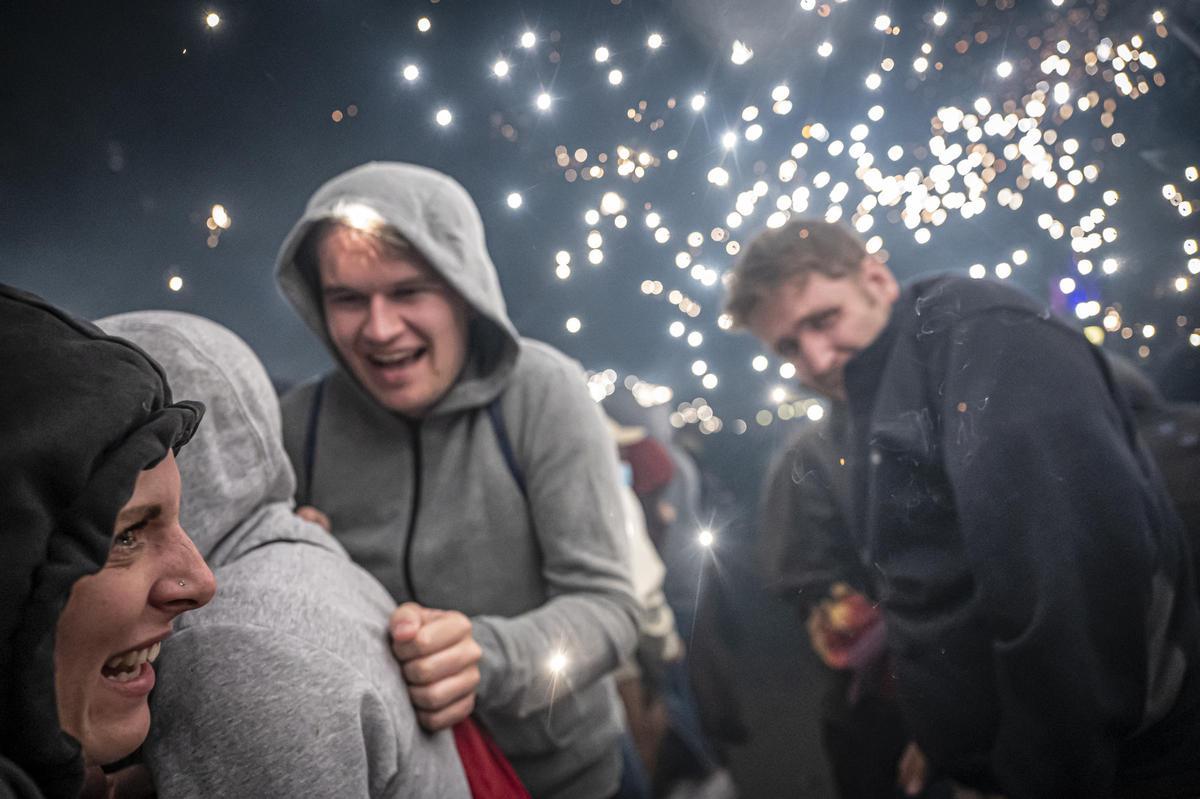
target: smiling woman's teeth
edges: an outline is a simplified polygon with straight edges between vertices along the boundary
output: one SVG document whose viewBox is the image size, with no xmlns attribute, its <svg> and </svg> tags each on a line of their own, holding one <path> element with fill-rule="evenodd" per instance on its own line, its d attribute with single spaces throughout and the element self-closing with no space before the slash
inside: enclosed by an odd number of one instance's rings
<svg viewBox="0 0 1200 799">
<path fill-rule="evenodd" d="M 131 650 L 111 657 L 106 663 L 102 671 L 106 678 L 119 682 L 127 682 L 140 675 L 142 670 L 142 663 L 155 661 L 161 649 L 161 642 L 157 642 L 143 649 Z"/>
<path fill-rule="evenodd" d="M 394 366 L 405 365 L 415 360 L 423 351 L 419 349 L 408 353 L 393 355 L 375 355 L 369 356 L 369 360 L 378 365 L 383 366 Z"/>
</svg>

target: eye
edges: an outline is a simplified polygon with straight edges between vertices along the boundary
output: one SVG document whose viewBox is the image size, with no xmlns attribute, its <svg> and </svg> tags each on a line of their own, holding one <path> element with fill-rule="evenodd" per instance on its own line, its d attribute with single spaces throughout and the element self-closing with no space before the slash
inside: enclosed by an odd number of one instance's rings
<svg viewBox="0 0 1200 799">
<path fill-rule="evenodd" d="M 362 303 L 363 299 L 360 295 L 339 293 L 332 293 L 325 296 L 326 304 L 337 307 L 353 307 Z"/>
<path fill-rule="evenodd" d="M 798 345 L 794 339 L 784 339 L 776 343 L 775 349 L 778 355 L 786 359 L 793 357 L 798 351 Z"/>
<path fill-rule="evenodd" d="M 833 325 L 837 318 L 838 313 L 836 309 L 822 314 L 812 319 L 809 324 L 810 329 L 818 331 L 827 329 Z"/>
<path fill-rule="evenodd" d="M 148 521 L 142 521 L 119 532 L 114 536 L 112 547 L 112 551 L 125 553 L 136 551 L 142 545 L 142 538 L 141 534 L 147 526 Z"/>
</svg>

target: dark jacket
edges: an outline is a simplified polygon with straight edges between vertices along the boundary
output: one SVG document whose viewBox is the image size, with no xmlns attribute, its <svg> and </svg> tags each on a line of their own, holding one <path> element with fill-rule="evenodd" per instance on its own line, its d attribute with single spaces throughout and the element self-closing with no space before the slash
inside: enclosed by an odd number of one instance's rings
<svg viewBox="0 0 1200 799">
<path fill-rule="evenodd" d="M 1200 624 L 1189 551 L 1155 468 L 1137 443 L 1132 418 L 1099 351 L 1025 295 L 997 283 L 940 276 L 918 282 L 904 290 L 883 333 L 847 365 L 846 382 L 853 427 L 854 495 L 860 548 L 878 575 L 903 706 L 914 736 L 933 762 L 961 781 L 1018 799 L 1033 797 L 1175 796 L 1179 790 L 1200 791 Z"/>
<path fill-rule="evenodd" d="M 79 743 L 59 729 L 54 684 L 54 637 L 57 621 L 76 579 L 100 570 L 108 558 L 116 515 L 132 494 L 138 475 L 189 439 L 204 410 L 198 403 L 174 403 L 161 369 L 143 351 L 18 290 L 0 284 L 0 445 L 0 796 L 30 797 L 33 784 L 49 799 L 76 796 L 82 787 L 84 771 Z"/>
</svg>

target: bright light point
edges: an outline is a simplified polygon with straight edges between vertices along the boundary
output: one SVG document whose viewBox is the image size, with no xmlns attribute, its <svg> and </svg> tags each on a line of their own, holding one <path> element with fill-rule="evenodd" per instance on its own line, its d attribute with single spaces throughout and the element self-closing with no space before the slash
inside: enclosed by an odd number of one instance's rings
<svg viewBox="0 0 1200 799">
<path fill-rule="evenodd" d="M 617 69 L 613 69 L 608 74 L 608 80 L 611 85 L 619 85 L 623 80 L 623 74 L 621 70 Z"/>
<path fill-rule="evenodd" d="M 548 93 L 543 92 L 537 95 L 535 102 L 537 108 L 543 111 L 547 110 L 551 107 L 552 99 Z"/>
<path fill-rule="evenodd" d="M 700 545 L 705 548 L 711 548 L 714 543 L 714 535 L 709 529 L 703 529 L 698 533 L 697 540 Z"/>
<path fill-rule="evenodd" d="M 1012 266 L 1005 262 L 998 263 L 994 270 L 997 277 L 1001 279 L 1006 279 L 1012 275 Z"/>
<path fill-rule="evenodd" d="M 1028 259 L 1028 253 L 1023 249 L 1018 249 L 1013 252 L 1012 257 L 1013 263 L 1019 266 L 1025 264 Z"/>
<path fill-rule="evenodd" d="M 502 59 L 495 62 L 493 66 L 493 72 L 496 77 L 506 77 L 509 73 L 510 67 L 507 61 Z"/>
<path fill-rule="evenodd" d="M 612 215 L 620 212 L 626 204 L 621 196 L 615 192 L 610 191 L 601 196 L 600 207 L 601 212 L 607 215 Z"/>
<path fill-rule="evenodd" d="M 773 101 L 777 102 L 781 102 L 787 99 L 790 94 L 790 88 L 786 85 L 780 84 L 773 88 L 771 95 Z M 1190 178 L 1194 180 L 1196 178 Z"/>
<path fill-rule="evenodd" d="M 525 31 L 521 36 L 519 40 L 520 46 L 527 49 L 534 47 L 536 43 L 536 35 L 531 31 Z"/>
<path fill-rule="evenodd" d="M 818 55 L 824 58 L 829 57 L 833 51 L 833 46 L 831 42 L 827 41 L 824 41 L 818 46 L 817 51 Z"/>
<path fill-rule="evenodd" d="M 868 109 L 868 118 L 872 121 L 878 121 L 884 117 L 885 109 L 880 105 L 876 105 Z"/>
<path fill-rule="evenodd" d="M 412 64 L 408 64 L 403 67 L 402 71 L 402 75 L 405 80 L 411 82 L 415 81 L 420 75 L 418 67 Z"/>
<path fill-rule="evenodd" d="M 866 138 L 869 133 L 869 129 L 867 125 L 860 123 L 851 128 L 850 137 L 855 141 L 860 141 Z"/>
<path fill-rule="evenodd" d="M 1101 267 L 1104 274 L 1112 274 L 1118 271 L 1119 265 L 1118 261 L 1113 258 L 1107 258 L 1102 261 Z"/>
<path fill-rule="evenodd" d="M 523 203 L 523 199 L 521 193 L 513 192 L 508 194 L 506 200 L 508 206 L 512 209 L 517 209 L 521 207 Z"/>
<path fill-rule="evenodd" d="M 781 378 L 786 380 L 790 380 L 794 378 L 796 374 L 796 370 L 794 364 L 790 362 L 785 362 L 779 366 L 778 372 Z"/>
<path fill-rule="evenodd" d="M 707 179 L 715 185 L 722 187 L 728 184 L 730 177 L 728 171 L 721 167 L 714 167 L 708 172 Z"/>
<path fill-rule="evenodd" d="M 982 264 L 976 263 L 971 266 L 968 271 L 969 276 L 974 279 L 983 279 L 986 275 L 986 267 Z"/>
<path fill-rule="evenodd" d="M 888 149 L 887 154 L 889 159 L 893 161 L 899 160 L 903 155 L 903 148 L 898 145 L 894 145 Z"/>
<path fill-rule="evenodd" d="M 1007 61 L 1001 61 L 996 67 L 996 72 L 999 77 L 1006 78 L 1010 76 L 1013 70 L 1012 64 Z"/>
<path fill-rule="evenodd" d="M 1183 292 L 1188 288 L 1189 282 L 1186 277 L 1177 277 L 1174 283 L 1174 286 L 1177 292 Z"/>
<path fill-rule="evenodd" d="M 735 65 L 742 65 L 748 62 L 753 56 L 753 50 L 739 40 L 735 40 L 732 45 L 731 60 Z"/>
<path fill-rule="evenodd" d="M 700 346 L 703 342 L 703 334 L 698 331 L 691 331 L 687 337 L 687 343 L 694 348 Z"/>
<path fill-rule="evenodd" d="M 453 118 L 451 113 L 447 108 L 443 108 L 436 111 L 435 120 L 439 126 L 447 126 L 451 123 Z"/>
<path fill-rule="evenodd" d="M 1059 282 L 1059 289 L 1062 294 L 1068 295 L 1076 290 L 1076 281 L 1070 277 L 1064 277 Z"/>
<path fill-rule="evenodd" d="M 715 389 L 719 381 L 717 376 L 711 372 L 702 376 L 701 383 L 704 388 L 710 390 Z"/>
<path fill-rule="evenodd" d="M 690 106 L 693 111 L 700 111 L 706 106 L 706 97 L 702 94 L 695 94 L 690 101 Z"/>
<path fill-rule="evenodd" d="M 172 276 L 167 283 L 169 290 L 173 292 L 179 292 L 183 287 L 183 279 L 178 276 Z"/>
<path fill-rule="evenodd" d="M 210 216 L 215 224 L 222 229 L 228 229 L 231 224 L 231 220 L 224 206 L 220 204 L 215 204 L 212 208 Z"/>
<path fill-rule="evenodd" d="M 1161 10 L 1155 10 L 1152 15 L 1152 21 L 1157 25 L 1161 25 L 1165 20 L 1165 13 Z"/>
<path fill-rule="evenodd" d="M 932 16 L 932 21 L 935 26 L 940 27 L 944 25 L 948 20 L 948 14 L 944 10 L 940 10 Z"/>
<path fill-rule="evenodd" d="M 874 26 L 877 31 L 886 31 L 891 25 L 891 21 L 890 17 L 884 14 L 880 14 L 874 21 Z"/>
<path fill-rule="evenodd" d="M 776 404 L 781 403 L 787 398 L 787 392 L 785 388 L 781 387 L 775 387 L 770 393 L 770 401 Z"/>
<path fill-rule="evenodd" d="M 728 131 L 721 136 L 721 144 L 726 149 L 731 149 L 737 144 L 737 133 L 730 131 Z"/>
<path fill-rule="evenodd" d="M 559 675 L 567 668 L 568 660 L 564 652 L 559 651 L 553 654 L 547 662 L 547 668 L 553 675 Z"/>
<path fill-rule="evenodd" d="M 762 355 L 755 356 L 751 363 L 752 368 L 758 372 L 763 372 L 768 368 L 769 364 L 768 358 Z"/>
<path fill-rule="evenodd" d="M 422 17 L 417 20 L 417 28 L 420 33 L 428 32 L 431 28 L 431 22 L 428 17 Z"/>
<path fill-rule="evenodd" d="M 880 87 L 882 80 L 881 76 L 877 73 L 870 73 L 865 80 L 866 87 L 870 90 L 875 90 Z"/>
<path fill-rule="evenodd" d="M 701 376 L 705 374 L 708 368 L 707 363 L 703 360 L 697 360 L 692 363 L 691 370 L 695 376 Z"/>
<path fill-rule="evenodd" d="M 214 12 L 210 12 L 205 17 L 205 23 L 210 29 L 215 28 L 220 24 L 221 20 L 220 15 Z"/>
<path fill-rule="evenodd" d="M 1145 324 L 1142 329 L 1142 335 L 1146 338 L 1150 338 L 1154 336 L 1156 332 L 1154 325 L 1150 324 Z"/>
<path fill-rule="evenodd" d="M 579 318 L 575 317 L 569 317 L 565 323 L 565 327 L 568 332 L 573 334 L 577 333 L 581 330 L 582 324 Z"/>
<path fill-rule="evenodd" d="M 555 272 L 556 276 L 561 280 L 565 280 L 569 278 L 571 274 L 571 269 L 569 265 L 565 264 L 560 264 L 556 267 Z"/>
<path fill-rule="evenodd" d="M 749 126 L 745 132 L 745 136 L 748 141 L 755 141 L 760 138 L 763 132 L 763 129 L 761 125 L 756 123 Z"/>
<path fill-rule="evenodd" d="M 1194 182 L 1200 179 L 1200 170 L 1195 166 L 1190 166 L 1185 169 L 1185 178 L 1190 182 Z"/>
<path fill-rule="evenodd" d="M 685 325 L 679 321 L 674 321 L 669 325 L 668 331 L 671 336 L 677 338 L 681 337 L 685 331 Z"/>
<path fill-rule="evenodd" d="M 647 46 L 651 49 L 659 49 L 663 44 L 663 38 L 661 34 L 653 33 L 647 37 Z"/>
<path fill-rule="evenodd" d="M 597 62 L 604 63 L 610 58 L 610 52 L 608 48 L 604 46 L 598 46 L 594 52 L 594 57 Z"/>
<path fill-rule="evenodd" d="M 812 421 L 818 421 L 823 418 L 825 412 L 822 405 L 815 403 L 807 407 L 806 416 Z"/>
</svg>

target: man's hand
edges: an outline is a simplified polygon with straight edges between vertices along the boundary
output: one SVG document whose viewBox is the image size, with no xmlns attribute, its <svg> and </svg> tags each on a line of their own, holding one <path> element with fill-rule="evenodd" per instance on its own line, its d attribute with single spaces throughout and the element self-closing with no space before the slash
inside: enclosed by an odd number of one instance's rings
<svg viewBox="0 0 1200 799">
<path fill-rule="evenodd" d="M 393 651 L 400 662 L 419 721 L 426 730 L 435 731 L 448 728 L 470 715 L 475 706 L 475 692 L 480 680 L 479 661 L 483 651 L 473 639 L 471 621 L 460 612 L 426 608 L 410 601 L 400 606 L 393 612 L 390 622 Z"/>
<path fill-rule="evenodd" d="M 331 522 L 328 516 L 318 509 L 312 506 L 307 505 L 296 508 L 295 515 L 307 521 L 313 522 L 319 525 L 327 532 L 331 532 L 332 528 Z"/>
<path fill-rule="evenodd" d="M 862 594 L 855 591 L 846 584 L 838 583 L 832 587 L 830 596 L 813 608 L 807 621 L 807 628 L 813 648 L 824 663 L 833 669 L 845 669 L 851 666 L 851 650 L 861 634 L 881 620 L 881 612 Z"/>
</svg>

